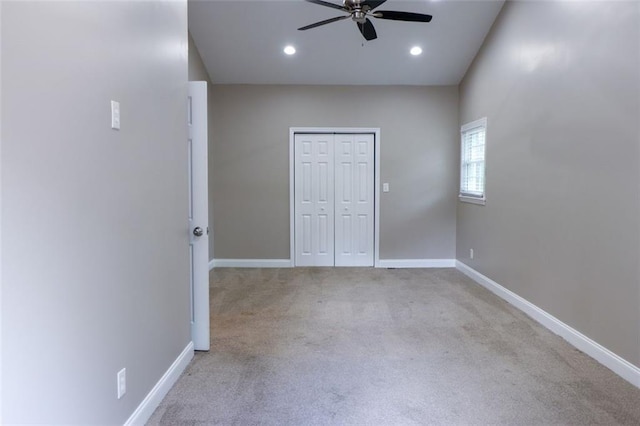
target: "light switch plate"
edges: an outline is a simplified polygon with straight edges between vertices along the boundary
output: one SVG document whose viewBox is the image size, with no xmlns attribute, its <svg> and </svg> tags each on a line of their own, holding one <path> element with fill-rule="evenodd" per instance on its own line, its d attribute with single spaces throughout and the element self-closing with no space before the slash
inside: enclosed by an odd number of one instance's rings
<svg viewBox="0 0 640 426">
<path fill-rule="evenodd" d="M 111 128 L 117 130 L 121 129 L 120 128 L 120 106 L 119 102 L 111 100 Z"/>
<path fill-rule="evenodd" d="M 117 398 L 120 399 L 123 397 L 126 392 L 126 368 L 122 368 L 117 374 Z"/>
<path fill-rule="evenodd" d="M 383 183 L 383 192 L 389 192 L 389 183 Z"/>
</svg>

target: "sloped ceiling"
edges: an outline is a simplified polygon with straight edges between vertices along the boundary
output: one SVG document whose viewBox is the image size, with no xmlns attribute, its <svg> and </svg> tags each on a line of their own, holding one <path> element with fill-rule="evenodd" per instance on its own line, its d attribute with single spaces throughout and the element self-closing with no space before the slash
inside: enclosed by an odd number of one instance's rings
<svg viewBox="0 0 640 426">
<path fill-rule="evenodd" d="M 341 15 L 340 11 L 301 0 L 189 0 L 189 28 L 213 82 L 219 84 L 404 85 L 455 85 L 459 83 L 477 52 L 503 4 L 505 0 L 417 0 L 411 1 L 389 0 L 378 10 L 395 10 L 431 14 L 434 18 L 429 24 L 372 19 L 379 38 L 368 43 L 361 35 L 353 21 L 345 20 L 306 31 L 297 31 L 301 26 Z M 292 56 L 284 55 L 283 48 L 287 45 L 294 45 L 298 52 Z M 409 55 L 411 46 L 421 46 L 423 54 L 416 57 Z"/>
</svg>

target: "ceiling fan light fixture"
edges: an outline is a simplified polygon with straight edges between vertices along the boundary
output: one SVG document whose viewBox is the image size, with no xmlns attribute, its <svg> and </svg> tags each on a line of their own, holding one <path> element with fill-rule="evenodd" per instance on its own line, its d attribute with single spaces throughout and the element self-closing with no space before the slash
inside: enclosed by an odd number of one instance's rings
<svg viewBox="0 0 640 426">
<path fill-rule="evenodd" d="M 291 45 L 287 45 L 283 50 L 285 54 L 290 56 L 295 54 L 296 52 L 296 51 L 295 47 Z"/>
<path fill-rule="evenodd" d="M 418 56 L 422 54 L 423 51 L 421 47 L 417 46 L 415 46 L 410 49 L 410 54 L 414 56 Z"/>
</svg>

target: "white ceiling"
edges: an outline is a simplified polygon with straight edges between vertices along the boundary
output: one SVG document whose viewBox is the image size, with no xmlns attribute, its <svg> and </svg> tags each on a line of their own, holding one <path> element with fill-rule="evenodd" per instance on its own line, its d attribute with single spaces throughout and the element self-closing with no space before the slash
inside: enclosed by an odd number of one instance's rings
<svg viewBox="0 0 640 426">
<path fill-rule="evenodd" d="M 418 23 L 371 19 L 377 31 L 378 39 L 368 42 L 362 37 L 354 22 L 346 20 L 305 31 L 296 31 L 301 26 L 341 15 L 340 11 L 299 0 L 189 0 L 189 28 L 213 82 L 217 84 L 292 84 L 373 85 L 457 85 L 464 75 L 501 8 L 505 0 L 388 0 L 378 10 L 395 10 L 431 14 L 434 19 L 429 23 Z M 422 47 L 424 53 L 418 57 L 410 56 L 409 49 L 415 45 Z M 283 48 L 289 44 L 294 45 L 298 52 L 293 56 L 284 55 Z M 338 4 L 342 0 L 326 0 Z"/>
</svg>

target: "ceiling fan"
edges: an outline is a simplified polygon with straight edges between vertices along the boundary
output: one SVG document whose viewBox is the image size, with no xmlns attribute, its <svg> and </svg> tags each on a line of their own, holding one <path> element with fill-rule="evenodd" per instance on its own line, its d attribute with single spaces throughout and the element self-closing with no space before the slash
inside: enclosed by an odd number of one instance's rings
<svg viewBox="0 0 640 426">
<path fill-rule="evenodd" d="M 373 11 L 378 7 L 387 1 L 385 0 L 344 0 L 342 5 L 336 4 L 321 0 L 305 0 L 308 2 L 336 9 L 348 14 L 346 15 L 325 20 L 299 28 L 298 30 L 303 31 L 350 18 L 357 24 L 358 28 L 363 36 L 368 41 L 373 40 L 377 38 L 376 30 L 368 17 L 372 17 L 380 19 L 415 22 L 429 22 L 433 19 L 431 15 L 407 12 L 395 11 Z"/>
</svg>

